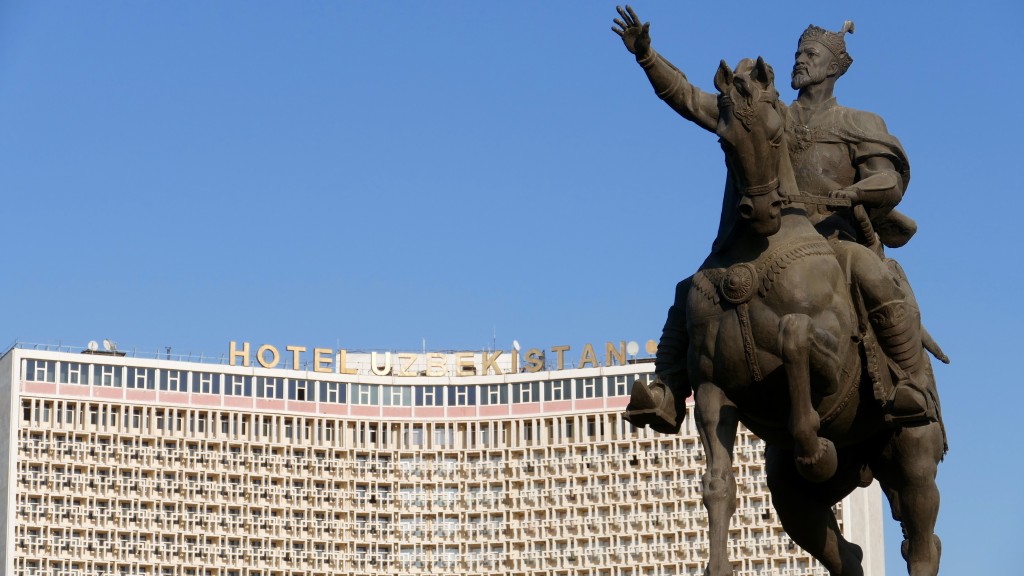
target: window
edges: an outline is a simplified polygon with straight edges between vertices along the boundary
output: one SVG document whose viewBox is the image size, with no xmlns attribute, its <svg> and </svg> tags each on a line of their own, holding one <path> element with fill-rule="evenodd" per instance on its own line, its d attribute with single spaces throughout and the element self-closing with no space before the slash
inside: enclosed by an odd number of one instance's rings
<svg viewBox="0 0 1024 576">
<path fill-rule="evenodd" d="M 155 371 L 151 368 L 128 367 L 127 387 L 139 389 L 155 389 Z"/>
<path fill-rule="evenodd" d="M 416 406 L 439 406 L 443 405 L 443 401 L 442 386 L 415 386 L 416 402 Z"/>
<path fill-rule="evenodd" d="M 454 435 L 453 431 L 443 426 L 439 426 L 434 429 L 434 447 L 450 447 L 454 445 Z"/>
<path fill-rule="evenodd" d="M 409 386 L 384 386 L 384 406 L 412 406 L 412 393 L 413 389 Z"/>
<path fill-rule="evenodd" d="M 55 363 L 50 361 L 34 360 L 26 360 L 26 365 L 24 378 L 29 381 L 42 382 L 56 382 L 55 371 Z"/>
<path fill-rule="evenodd" d="M 362 405 L 378 405 L 379 401 L 379 386 L 367 384 L 355 384 L 355 403 Z"/>
<path fill-rule="evenodd" d="M 160 389 L 166 391 L 183 392 L 187 391 L 186 385 L 187 383 L 186 372 L 178 370 L 164 370 L 161 372 Z"/>
<path fill-rule="evenodd" d="M 252 396 L 252 377 L 243 375 L 227 375 L 228 381 L 225 386 L 225 395 L 242 396 Z"/>
<path fill-rule="evenodd" d="M 220 394 L 220 375 L 206 372 L 202 372 L 193 374 L 192 381 L 193 393 L 212 394 Z"/>
<path fill-rule="evenodd" d="M 289 379 L 289 399 L 295 401 L 314 401 L 314 394 L 312 394 L 313 387 L 311 382 L 304 380 L 293 380 Z"/>
<path fill-rule="evenodd" d="M 480 401 L 481 405 L 496 405 L 508 403 L 508 386 L 503 384 L 480 385 Z"/>
<path fill-rule="evenodd" d="M 121 387 L 121 368 L 107 365 L 99 365 L 100 379 L 100 386 Z"/>
<path fill-rule="evenodd" d="M 622 396 L 629 395 L 630 391 L 630 385 L 625 375 L 614 376 L 613 384 L 610 386 L 609 395 Z"/>
<path fill-rule="evenodd" d="M 85 364 L 69 362 L 62 362 L 60 372 L 60 382 L 70 384 L 88 384 L 88 371 L 89 365 Z"/>
<path fill-rule="evenodd" d="M 522 383 L 513 383 L 513 403 L 527 403 L 540 401 L 540 382 L 526 382 Z"/>
<path fill-rule="evenodd" d="M 277 399 L 284 399 L 284 379 L 279 377 L 256 377 L 256 394 L 258 398 Z M 234 387 L 234 380 L 241 377 L 237 376 L 232 376 L 233 381 L 232 386 Z M 231 392 L 235 395 L 242 395 L 242 394 Z"/>
<path fill-rule="evenodd" d="M 344 403 L 344 384 L 336 382 L 320 382 L 320 401 L 330 403 Z"/>
<path fill-rule="evenodd" d="M 476 405 L 476 386 L 462 385 L 448 386 L 448 405 L 453 406 L 465 406 Z"/>
<path fill-rule="evenodd" d="M 422 447 L 423 443 L 423 429 L 421 424 L 415 424 L 410 428 L 406 428 L 406 444 L 410 446 Z"/>
<path fill-rule="evenodd" d="M 575 380 L 576 388 L 576 398 L 594 398 L 603 396 L 603 380 L 596 378 L 584 378 Z"/>
<path fill-rule="evenodd" d="M 570 399 L 570 390 L 569 381 L 563 379 L 548 382 L 545 387 L 545 401 L 557 401 Z"/>
</svg>

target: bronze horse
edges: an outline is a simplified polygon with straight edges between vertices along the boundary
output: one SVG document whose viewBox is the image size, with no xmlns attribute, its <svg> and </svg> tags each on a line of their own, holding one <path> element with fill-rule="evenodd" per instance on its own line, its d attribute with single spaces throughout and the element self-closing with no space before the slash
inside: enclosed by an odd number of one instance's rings
<svg viewBox="0 0 1024 576">
<path fill-rule="evenodd" d="M 878 350 L 872 348 L 871 327 L 858 312 L 857 294 L 829 242 L 812 226 L 801 203 L 814 200 L 799 196 L 790 162 L 786 126 L 788 110 L 779 99 L 771 67 L 761 59 L 742 61 L 734 72 L 723 61 L 715 77 L 719 110 L 717 133 L 725 153 L 728 173 L 721 228 L 716 248 L 694 276 L 687 301 L 688 377 L 695 394 L 695 415 L 708 466 L 702 480 L 702 500 L 708 512 L 710 557 L 705 574 L 712 576 L 732 575 L 727 546 L 730 519 L 736 509 L 736 486 L 731 457 L 739 421 L 766 442 L 767 481 L 776 510 L 786 532 L 834 575 L 863 576 L 861 548 L 843 538 L 831 507 L 858 487 L 878 479 L 904 532 L 903 554 L 911 576 L 936 576 L 941 546 L 934 530 L 940 500 L 934 477 L 946 447 L 941 421 L 914 426 L 887 426 L 878 398 L 878 387 L 892 389 L 891 377 Z M 638 382 L 626 417 L 641 426 L 658 399 L 672 406 L 671 391 L 658 381 L 649 389 Z"/>
</svg>

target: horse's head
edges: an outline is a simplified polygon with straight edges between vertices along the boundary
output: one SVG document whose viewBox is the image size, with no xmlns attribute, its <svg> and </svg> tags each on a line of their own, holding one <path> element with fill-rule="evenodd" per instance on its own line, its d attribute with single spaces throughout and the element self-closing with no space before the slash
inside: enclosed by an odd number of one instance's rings
<svg viewBox="0 0 1024 576">
<path fill-rule="evenodd" d="M 778 232 L 781 226 L 781 212 L 783 200 L 779 182 L 780 162 L 783 158 L 786 108 L 781 104 L 774 82 L 774 70 L 759 57 L 756 62 L 748 59 L 742 60 L 734 71 L 722 60 L 713 83 L 719 91 L 719 117 L 717 130 L 740 200 L 736 208 L 740 216 L 757 235 L 769 236 Z"/>
</svg>

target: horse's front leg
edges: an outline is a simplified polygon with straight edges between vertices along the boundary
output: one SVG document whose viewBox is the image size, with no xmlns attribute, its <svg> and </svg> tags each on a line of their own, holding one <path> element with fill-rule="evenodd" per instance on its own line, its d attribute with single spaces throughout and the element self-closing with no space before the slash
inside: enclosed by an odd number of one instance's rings
<svg viewBox="0 0 1024 576">
<path fill-rule="evenodd" d="M 696 420 L 706 459 L 706 470 L 702 479 L 702 499 L 708 514 L 709 526 L 709 558 L 705 576 L 725 576 L 733 573 L 728 554 L 728 537 L 730 520 L 736 509 L 736 482 L 732 467 L 733 450 L 738 422 L 737 409 L 726 397 L 722 389 L 712 383 L 703 383 L 695 388 Z"/>
<path fill-rule="evenodd" d="M 815 333 L 811 318 L 803 314 L 788 314 L 781 318 L 779 332 L 780 353 L 787 378 L 790 398 L 790 431 L 793 438 L 797 469 L 807 479 L 816 482 L 824 481 L 834 476 L 837 466 L 837 454 L 833 443 L 828 439 L 819 437 L 820 418 L 813 406 L 811 390 L 811 349 Z"/>
</svg>

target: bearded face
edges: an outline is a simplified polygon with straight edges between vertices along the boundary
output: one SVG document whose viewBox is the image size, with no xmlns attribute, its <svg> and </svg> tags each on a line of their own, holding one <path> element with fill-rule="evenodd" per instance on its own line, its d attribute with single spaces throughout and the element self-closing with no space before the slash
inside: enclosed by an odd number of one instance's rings
<svg viewBox="0 0 1024 576">
<path fill-rule="evenodd" d="M 823 45 L 814 41 L 806 41 L 800 45 L 796 53 L 791 82 L 792 88 L 797 90 L 822 82 L 837 70 L 838 66 L 834 64 L 834 58 L 831 52 Z"/>
</svg>

